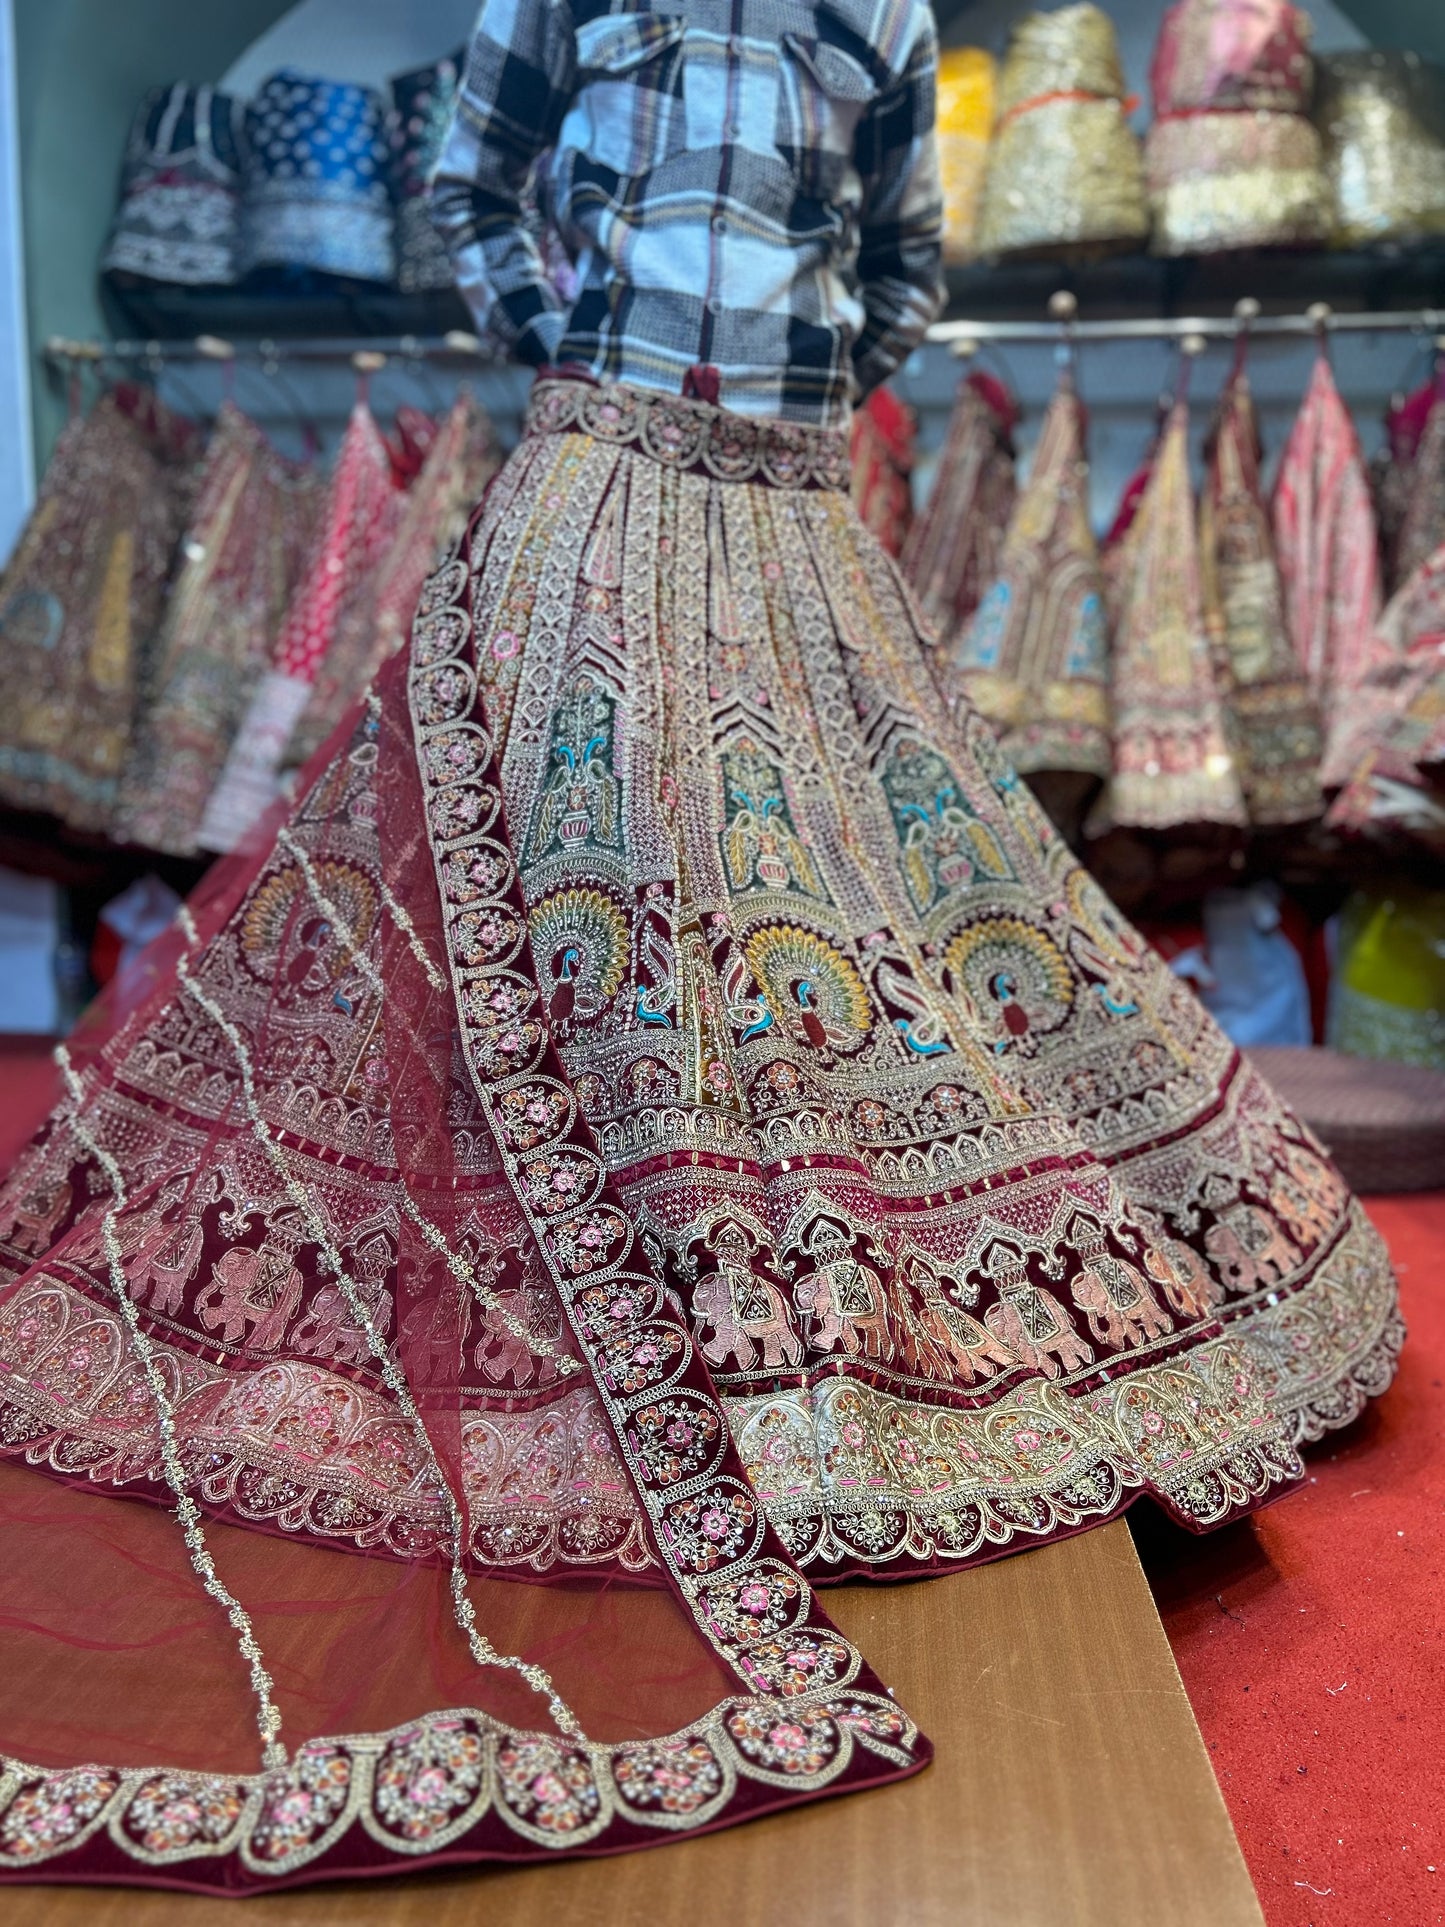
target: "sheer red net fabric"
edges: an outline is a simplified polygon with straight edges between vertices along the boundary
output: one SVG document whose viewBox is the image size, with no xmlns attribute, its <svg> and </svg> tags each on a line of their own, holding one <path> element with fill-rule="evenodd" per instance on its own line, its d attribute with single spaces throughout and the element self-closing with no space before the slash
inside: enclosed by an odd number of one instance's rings
<svg viewBox="0 0 1445 1927">
<path fill-rule="evenodd" d="M 181 921 L 80 1029 L 64 1058 L 62 1101 L 4 1192 L 9 1282 L 0 1298 L 6 1558 L 0 1577 L 0 1878 L 141 1882 L 237 1892 L 435 1862 L 621 1850 L 917 1769 L 929 1747 L 820 1610 L 753 1499 L 706 1371 L 614 1194 L 533 1007 L 538 999 L 485 730 L 469 724 L 474 828 L 495 830 L 465 851 L 491 930 L 517 939 L 460 988 L 440 966 L 439 899 L 399 658 L 362 716 L 319 753 L 293 810 L 216 870 Z M 458 995 L 496 1012 L 488 1074 L 469 1078 L 459 1039 Z M 551 1586 L 509 1584 L 479 1571 L 571 1577 Z"/>
</svg>

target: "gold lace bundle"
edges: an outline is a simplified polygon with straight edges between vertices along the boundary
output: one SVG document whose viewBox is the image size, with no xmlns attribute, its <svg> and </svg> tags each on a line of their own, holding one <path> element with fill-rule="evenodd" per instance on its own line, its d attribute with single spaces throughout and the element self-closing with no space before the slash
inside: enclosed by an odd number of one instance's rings
<svg viewBox="0 0 1445 1927">
<path fill-rule="evenodd" d="M 1307 116 L 1313 81 L 1309 16 L 1286 0 L 1178 0 L 1162 21 L 1151 72 L 1155 117 L 1145 141 L 1145 168 L 1154 220 L 1154 252 L 1175 255 L 1281 245 L 1319 245 L 1328 231 L 1328 195 L 1320 137 Z"/>
<path fill-rule="evenodd" d="M 1332 197 L 1332 243 L 1340 248 L 1385 241 L 1408 241 L 1445 233 L 1445 73 L 1416 55 L 1367 51 L 1328 56 L 1320 61 L 1317 118 L 1324 135 L 1328 178 Z"/>
<path fill-rule="evenodd" d="M 1146 238 L 1149 226 L 1139 141 L 1126 120 L 1123 73 L 1112 21 L 1098 7 L 1082 4 L 1027 16 L 1014 31 L 1001 73 L 997 120 L 980 215 L 978 243 L 980 254 L 1079 252 L 1089 254 L 1137 245 Z"/>
</svg>

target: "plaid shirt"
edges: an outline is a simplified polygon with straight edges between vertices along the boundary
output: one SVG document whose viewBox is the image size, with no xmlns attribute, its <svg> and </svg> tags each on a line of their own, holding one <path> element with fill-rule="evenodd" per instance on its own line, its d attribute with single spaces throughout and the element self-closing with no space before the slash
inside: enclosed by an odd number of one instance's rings
<svg viewBox="0 0 1445 1927">
<path fill-rule="evenodd" d="M 744 412 L 840 426 L 854 397 L 885 380 L 917 343 L 940 302 L 940 201 L 933 135 L 936 40 L 927 0 L 690 0 L 670 11 L 636 12 L 599 0 L 485 0 L 470 48 L 458 108 L 435 175 L 432 208 L 477 321 L 531 364 L 581 364 L 597 376 L 677 393 L 692 365 L 716 367 L 722 404 Z M 548 279 L 523 202 L 533 189 L 577 264 L 577 293 L 568 307 Z"/>
</svg>

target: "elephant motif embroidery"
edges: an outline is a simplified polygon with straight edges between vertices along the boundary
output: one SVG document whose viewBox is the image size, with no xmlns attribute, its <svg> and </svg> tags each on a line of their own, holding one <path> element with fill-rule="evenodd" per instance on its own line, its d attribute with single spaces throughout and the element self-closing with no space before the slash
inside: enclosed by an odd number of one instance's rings
<svg viewBox="0 0 1445 1927">
<path fill-rule="evenodd" d="M 29 1189 L 13 1194 L 0 1209 L 0 1242 L 7 1242 L 20 1252 L 43 1252 L 54 1242 L 56 1231 L 70 1211 L 73 1190 L 65 1177 L 46 1176 L 39 1179 Z"/>
<path fill-rule="evenodd" d="M 161 1220 L 150 1222 L 133 1252 L 126 1257 L 126 1278 L 133 1297 L 139 1302 L 149 1302 L 155 1311 L 171 1314 L 181 1311 L 185 1288 L 198 1269 L 204 1242 L 204 1228 L 198 1216 L 178 1223 Z"/>
<path fill-rule="evenodd" d="M 209 1281 L 196 1298 L 196 1310 L 201 1323 L 209 1330 L 220 1330 L 226 1343 L 245 1342 L 258 1351 L 276 1350 L 299 1303 L 304 1282 L 289 1253 L 266 1243 L 256 1250 L 233 1246 L 216 1261 Z"/>
<path fill-rule="evenodd" d="M 1342 1201 L 1343 1187 L 1328 1167 L 1301 1147 L 1291 1147 L 1287 1154 L 1288 1172 L 1276 1171 L 1271 1181 L 1269 1200 L 1271 1208 L 1295 1240 L 1305 1247 L 1312 1248 L 1327 1234 L 1337 1220 Z"/>
<path fill-rule="evenodd" d="M 364 1364 L 371 1355 L 370 1343 L 339 1284 L 332 1283 L 316 1291 L 303 1318 L 298 1323 L 292 1339 L 300 1353 L 356 1365 Z M 386 1282 L 393 1265 L 393 1247 L 386 1236 L 376 1232 L 357 1247 L 352 1267 L 356 1293 L 379 1332 L 389 1334 L 392 1322 L 392 1300 Z"/>
<path fill-rule="evenodd" d="M 1017 1356 L 989 1329 L 950 1299 L 938 1274 L 926 1263 L 915 1261 L 906 1268 L 905 1277 L 919 1301 L 918 1310 L 909 1310 L 902 1347 L 911 1366 L 927 1376 L 945 1380 L 958 1373 L 967 1385 L 1017 1365 Z"/>
<path fill-rule="evenodd" d="M 753 1265 L 761 1241 L 737 1221 L 727 1221 L 715 1229 L 707 1244 L 716 1259 L 716 1267 L 699 1278 L 692 1291 L 692 1310 L 704 1330 L 711 1326 L 713 1336 L 700 1341 L 700 1349 L 712 1364 L 721 1367 L 732 1357 L 741 1371 L 751 1371 L 757 1363 L 761 1344 L 763 1364 L 768 1369 L 801 1364 L 804 1346 L 790 1323 L 787 1303 L 782 1291 Z"/>
<path fill-rule="evenodd" d="M 1246 1293 L 1274 1283 L 1297 1268 L 1301 1253 L 1269 1215 L 1257 1206 L 1241 1203 L 1225 1211 L 1205 1235 L 1205 1250 L 1233 1289 Z"/>
<path fill-rule="evenodd" d="M 292 1337 L 297 1352 L 353 1365 L 366 1363 L 371 1354 L 367 1335 L 356 1323 L 350 1306 L 340 1287 L 334 1284 L 320 1287 Z M 388 1333 L 391 1323 L 390 1295 L 374 1281 L 357 1278 L 357 1292 L 380 1332 Z"/>
<path fill-rule="evenodd" d="M 1173 1310 L 1186 1319 L 1206 1317 L 1224 1298 L 1224 1290 L 1191 1247 L 1179 1240 L 1159 1235 L 1147 1245 L 1143 1254 L 1144 1270 L 1159 1285 Z"/>
<path fill-rule="evenodd" d="M 888 1358 L 893 1350 L 888 1322 L 883 1282 L 878 1272 L 856 1259 L 849 1231 L 832 1219 L 816 1218 L 798 1248 L 812 1266 L 794 1286 L 793 1299 L 800 1312 L 814 1320 L 809 1342 L 816 1351 L 832 1351 L 840 1346 L 848 1357 Z"/>
<path fill-rule="evenodd" d="M 1084 1311 L 1091 1331 L 1097 1342 L 1117 1351 L 1172 1332 L 1173 1321 L 1153 1296 L 1145 1276 L 1137 1267 L 1108 1250 L 1102 1228 L 1094 1221 L 1080 1217 L 1073 1220 L 1067 1234 L 1068 1241 L 1080 1254 L 1084 1267 L 1070 1281 L 1070 1294 L 1078 1308 Z"/>
<path fill-rule="evenodd" d="M 985 1258 L 983 1268 L 995 1281 L 999 1300 L 987 1309 L 984 1323 L 995 1338 L 1025 1365 L 1051 1379 L 1092 1362 L 1094 1355 L 1090 1346 L 1074 1328 L 1065 1309 L 1049 1291 L 1029 1282 L 1021 1253 L 1009 1246 L 995 1243 Z"/>
<path fill-rule="evenodd" d="M 558 1375 L 554 1359 L 537 1354 L 508 1321 L 509 1317 L 531 1335 L 560 1344 L 562 1315 L 554 1293 L 544 1293 L 525 1286 L 496 1293 L 494 1304 L 481 1307 L 479 1321 L 482 1335 L 474 1350 L 475 1363 L 490 1381 L 500 1384 L 510 1376 L 517 1387 L 548 1385 Z"/>
</svg>

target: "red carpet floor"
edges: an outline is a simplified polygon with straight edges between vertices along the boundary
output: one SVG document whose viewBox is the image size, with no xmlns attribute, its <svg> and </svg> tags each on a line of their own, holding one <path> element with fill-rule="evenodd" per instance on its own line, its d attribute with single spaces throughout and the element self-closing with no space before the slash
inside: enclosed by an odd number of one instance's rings
<svg viewBox="0 0 1445 1927">
<path fill-rule="evenodd" d="M 1140 1549 L 1270 1927 L 1436 1927 L 1445 1917 L 1445 1382 L 1445 1196 L 1375 1200 L 1370 1207 L 1398 1263 L 1411 1336 L 1395 1386 L 1357 1425 L 1310 1454 L 1311 1485 L 1256 1519 L 1201 1539 L 1176 1530 L 1151 1510 L 1132 1514 Z M 54 1086 L 44 1045 L 0 1040 L 0 1170 L 48 1106 Z"/>
<path fill-rule="evenodd" d="M 1445 1920 L 1445 1328 L 1445 1195 L 1371 1200 L 1369 1207 L 1397 1262 L 1410 1337 L 1392 1390 L 1354 1425 L 1309 1453 L 1310 1486 L 1250 1522 L 1195 1539 L 1153 1515 L 1135 1514 L 1137 1541 L 1270 1927 L 1430 1927 Z"/>
</svg>

